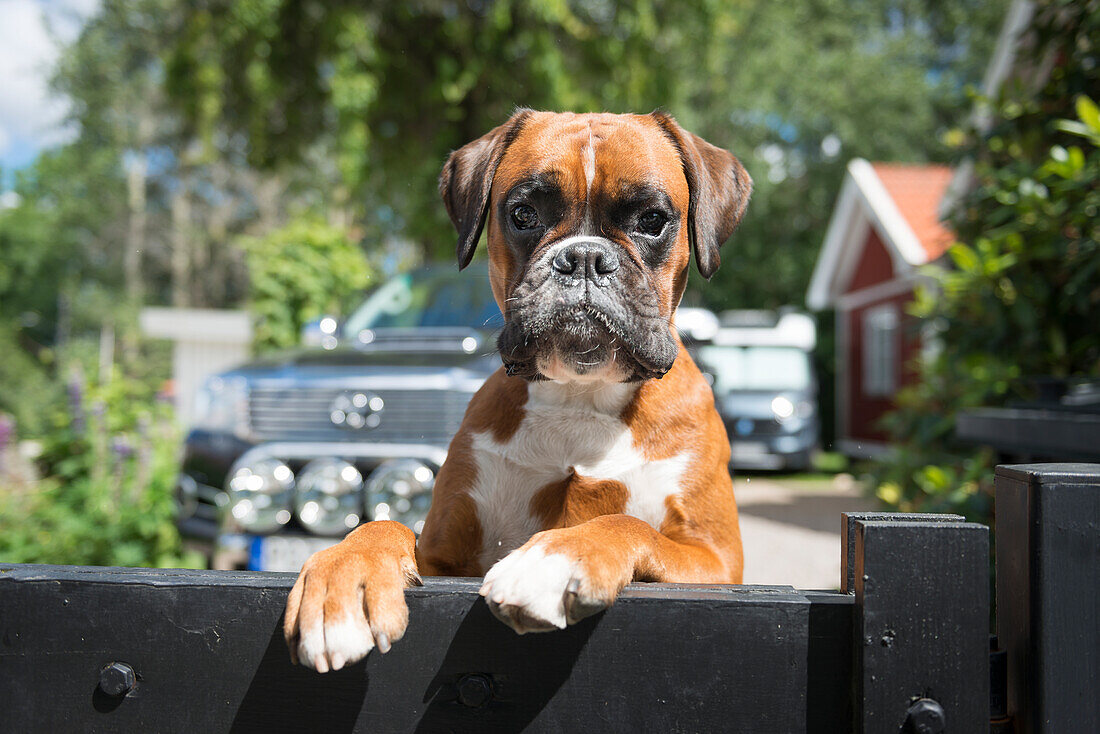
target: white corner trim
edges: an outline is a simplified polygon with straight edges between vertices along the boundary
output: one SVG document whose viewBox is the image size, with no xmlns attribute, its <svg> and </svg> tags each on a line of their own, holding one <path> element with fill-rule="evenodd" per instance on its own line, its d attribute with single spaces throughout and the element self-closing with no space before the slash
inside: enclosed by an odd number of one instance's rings
<svg viewBox="0 0 1100 734">
<path fill-rule="evenodd" d="M 849 252 L 850 248 L 863 249 L 865 236 L 853 243 L 853 235 L 857 233 L 861 218 L 873 225 L 891 257 L 896 274 L 900 275 L 928 262 L 927 253 L 874 170 L 872 164 L 860 157 L 850 161 L 826 234 L 821 253 L 815 266 L 807 296 L 807 306 L 812 310 L 821 310 L 834 304 L 840 294 L 841 266 L 856 255 Z"/>
<path fill-rule="evenodd" d="M 843 180 L 840 192 L 829 223 L 821 251 L 813 272 L 807 295 L 807 306 L 814 311 L 822 310 L 830 306 L 834 299 L 832 287 L 838 267 L 851 231 L 854 218 L 858 211 L 859 201 L 855 183 L 851 176 L 846 174 Z"/>
<path fill-rule="evenodd" d="M 881 300 L 894 297 L 914 289 L 918 278 L 915 273 L 911 272 L 896 278 L 881 282 L 853 292 L 843 294 L 837 298 L 837 309 L 847 312 Z"/>
<path fill-rule="evenodd" d="M 893 256 L 896 265 L 903 269 L 907 266 L 918 266 L 927 262 L 927 253 L 869 162 L 859 157 L 849 162 L 848 170 L 863 198 L 866 212 Z"/>
<path fill-rule="evenodd" d="M 1021 36 L 1028 29 L 1036 4 L 1030 0 L 1015 0 L 1008 10 L 982 83 L 982 90 L 985 97 L 991 99 L 997 96 L 1013 69 Z M 940 217 L 944 218 L 951 213 L 974 182 L 974 164 L 972 159 L 966 158 L 958 165 L 939 209 Z M 992 124 L 993 118 L 984 103 L 980 102 L 975 105 L 970 117 L 971 124 L 981 132 L 987 132 Z"/>
<path fill-rule="evenodd" d="M 1018 48 L 1020 36 L 1027 29 L 1035 8 L 1032 0 L 1015 0 L 1007 12 L 990 62 L 986 70 L 982 84 L 983 94 L 988 97 L 996 96 L 1012 69 Z"/>
</svg>

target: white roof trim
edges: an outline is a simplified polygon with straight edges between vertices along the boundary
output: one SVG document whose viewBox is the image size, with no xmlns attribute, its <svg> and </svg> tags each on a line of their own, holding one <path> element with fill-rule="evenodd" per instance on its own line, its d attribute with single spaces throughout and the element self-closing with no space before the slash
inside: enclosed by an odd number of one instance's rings
<svg viewBox="0 0 1100 734">
<path fill-rule="evenodd" d="M 139 313 L 139 326 L 146 336 L 184 341 L 237 344 L 246 344 L 252 340 L 253 332 L 250 313 L 242 310 L 230 310 L 146 307 Z"/>
<path fill-rule="evenodd" d="M 857 184 L 866 204 L 866 213 L 875 225 L 885 243 L 893 247 L 892 255 L 899 255 L 905 263 L 911 266 L 918 266 L 927 262 L 927 254 L 908 222 L 903 216 L 870 163 L 863 159 L 856 158 L 849 163 L 848 170 Z M 895 256 L 895 264 L 899 264 Z"/>
<path fill-rule="evenodd" d="M 821 310 L 831 305 L 839 294 L 838 272 L 847 247 L 864 245 L 863 241 L 850 245 L 851 237 L 860 215 L 873 224 L 879 236 L 888 249 L 897 272 L 905 271 L 928 262 L 927 253 L 869 162 L 859 157 L 849 162 L 846 175 L 826 235 L 822 250 L 815 268 L 807 295 L 807 304 L 811 310 Z"/>
<path fill-rule="evenodd" d="M 845 244 L 849 237 L 858 204 L 854 180 L 846 174 L 828 226 L 824 242 L 812 275 L 807 297 L 807 304 L 810 309 L 815 311 L 827 308 L 832 300 L 831 288 Z"/>
<path fill-rule="evenodd" d="M 1036 5 L 1031 0 L 1014 0 L 1007 12 L 993 53 L 984 76 L 982 86 L 983 95 L 990 99 L 995 98 L 1014 67 L 1020 39 L 1029 26 Z M 973 161 L 967 158 L 956 169 L 939 209 L 941 218 L 952 212 L 973 183 Z M 978 102 L 969 121 L 982 133 L 987 133 L 994 119 L 983 102 Z"/>
<path fill-rule="evenodd" d="M 991 59 L 984 76 L 982 86 L 984 95 L 991 98 L 997 95 L 1013 68 L 1020 38 L 1029 25 L 1035 9 L 1034 3 L 1030 0 L 1015 0 L 1008 10 Z M 988 119 L 980 131 L 985 132 L 988 128 Z"/>
</svg>

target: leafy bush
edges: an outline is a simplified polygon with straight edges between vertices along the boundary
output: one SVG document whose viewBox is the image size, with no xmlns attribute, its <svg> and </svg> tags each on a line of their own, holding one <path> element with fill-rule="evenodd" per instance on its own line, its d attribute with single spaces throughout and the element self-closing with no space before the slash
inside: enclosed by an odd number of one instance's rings
<svg viewBox="0 0 1100 734">
<path fill-rule="evenodd" d="M 982 522 L 991 521 L 994 452 L 954 442 L 955 414 L 970 407 L 1001 405 L 1014 398 L 1035 398 L 1036 377 L 1094 377 L 1100 375 L 1100 202 L 1100 114 L 1093 100 L 1100 85 L 1100 48 L 1095 41 L 1100 22 L 1099 4 L 1046 1 L 1037 3 L 1031 24 L 1018 47 L 1017 74 L 1008 80 L 999 100 L 981 100 L 986 128 L 950 134 L 974 165 L 975 186 L 956 209 L 953 225 L 960 242 L 949 250 L 953 270 L 928 269 L 932 285 L 920 288 L 911 312 L 938 332 L 939 350 L 916 361 L 917 383 L 901 392 L 896 410 L 885 420 L 897 450 L 871 467 L 876 495 L 887 505 L 904 510 L 959 512 Z"/>
<path fill-rule="evenodd" d="M 250 309 L 256 319 L 255 343 L 258 349 L 285 348 L 297 344 L 302 325 L 325 314 L 339 314 L 354 304 L 371 279 L 372 271 L 363 252 L 345 230 L 331 226 L 319 218 L 307 216 L 298 218 L 282 228 L 262 237 L 243 237 L 238 241 L 246 253 L 250 280 Z"/>
<path fill-rule="evenodd" d="M 19 343 L 18 330 L 7 323 L 0 321 L 0 354 L 5 355 L 0 361 L 0 413 L 6 413 L 14 418 L 24 436 L 35 436 L 45 430 L 48 416 L 62 403 L 63 392 L 41 361 L 24 350 Z"/>
<path fill-rule="evenodd" d="M 1011 138 L 992 137 L 987 143 L 997 155 L 979 168 L 979 185 L 965 205 L 958 230 L 975 235 L 970 244 L 956 243 L 949 252 L 954 268 L 927 271 L 934 283 L 920 288 L 911 313 L 937 328 L 942 347 L 936 355 L 918 362 L 919 381 L 899 394 L 897 410 L 886 419 L 898 450 L 874 467 L 878 498 L 901 510 L 958 512 L 987 522 L 991 516 L 993 452 L 958 445 L 952 441 L 957 411 L 972 407 L 1001 404 L 1012 397 L 1031 397 L 1028 377 L 1100 376 L 1100 186 L 1100 113 L 1090 98 L 1077 98 L 1078 121 L 1056 121 L 1049 130 L 1056 135 L 1072 134 L 1079 143 L 1052 144 L 1038 160 L 1030 160 L 1024 147 Z"/>
<path fill-rule="evenodd" d="M 0 474 L 0 560 L 10 562 L 169 567 L 202 565 L 198 554 L 184 554 L 175 524 L 176 506 L 173 494 L 178 462 L 179 439 L 168 404 L 157 400 L 145 384 L 116 375 L 106 386 L 94 387 L 85 395 L 82 379 L 69 382 L 68 409 L 55 414 L 53 427 L 43 438 L 39 466 L 42 478 L 25 484 Z"/>
</svg>

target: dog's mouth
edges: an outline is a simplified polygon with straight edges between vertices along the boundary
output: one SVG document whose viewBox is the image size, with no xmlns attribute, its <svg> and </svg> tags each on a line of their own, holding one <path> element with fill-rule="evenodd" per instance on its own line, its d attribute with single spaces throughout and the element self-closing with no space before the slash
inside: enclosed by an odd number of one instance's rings
<svg viewBox="0 0 1100 734">
<path fill-rule="evenodd" d="M 559 379 L 573 375 L 579 378 L 597 377 L 609 372 L 622 373 L 623 365 L 618 363 L 620 351 L 626 356 L 621 337 L 617 335 L 606 317 L 600 312 L 592 308 L 578 307 L 561 312 L 553 319 L 546 333 L 536 338 L 535 366 L 540 374 L 551 379 Z"/>
<path fill-rule="evenodd" d="M 549 311 L 535 307 L 510 316 L 498 340 L 498 348 L 508 374 L 529 380 L 588 381 L 627 382 L 661 377 L 670 369 L 678 350 L 666 320 L 629 318 L 622 309 L 609 311 L 586 301 L 569 306 L 562 306 Z"/>
</svg>

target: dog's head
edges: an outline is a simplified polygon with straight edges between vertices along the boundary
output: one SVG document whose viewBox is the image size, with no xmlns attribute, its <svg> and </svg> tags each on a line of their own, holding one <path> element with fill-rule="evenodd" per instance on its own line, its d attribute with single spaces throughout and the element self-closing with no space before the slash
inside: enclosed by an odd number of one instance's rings
<svg viewBox="0 0 1100 734">
<path fill-rule="evenodd" d="M 633 115 L 552 113 L 521 110 L 505 123 L 451 154 L 440 176 L 440 191 L 458 234 L 457 256 L 460 268 L 468 265 L 484 227 L 488 226 L 489 271 L 493 292 L 507 322 L 497 344 L 509 373 L 529 379 L 624 381 L 660 377 L 671 368 L 679 347 L 670 322 L 686 286 L 691 251 L 702 274 L 709 279 L 720 263 L 719 249 L 739 223 L 751 193 L 751 178 L 733 155 L 684 130 L 667 114 Z"/>
</svg>

